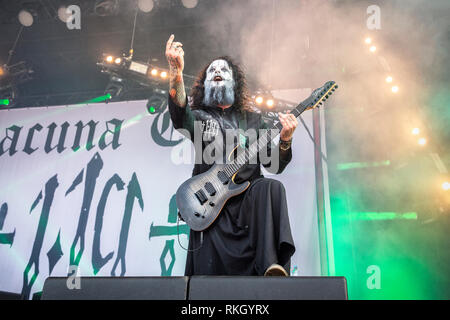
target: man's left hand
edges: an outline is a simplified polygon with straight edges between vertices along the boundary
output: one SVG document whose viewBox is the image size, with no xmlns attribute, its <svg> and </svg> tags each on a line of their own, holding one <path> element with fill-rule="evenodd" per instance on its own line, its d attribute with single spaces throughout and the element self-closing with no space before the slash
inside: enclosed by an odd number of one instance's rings
<svg viewBox="0 0 450 320">
<path fill-rule="evenodd" d="M 284 141 L 288 141 L 292 139 L 293 134 L 298 124 L 298 122 L 295 116 L 288 111 L 287 113 L 282 113 L 280 112 L 278 113 L 279 119 L 283 127 L 280 134 L 280 139 Z"/>
</svg>

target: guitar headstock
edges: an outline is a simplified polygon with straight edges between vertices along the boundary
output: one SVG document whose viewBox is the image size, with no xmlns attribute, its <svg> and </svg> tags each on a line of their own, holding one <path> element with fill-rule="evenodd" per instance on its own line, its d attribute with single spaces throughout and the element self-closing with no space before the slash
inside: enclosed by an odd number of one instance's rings
<svg viewBox="0 0 450 320">
<path fill-rule="evenodd" d="M 326 101 L 333 93 L 338 87 L 338 85 L 333 81 L 328 81 L 321 87 L 314 90 L 309 98 L 302 102 L 302 104 L 306 106 L 307 109 L 312 109 L 323 105 L 324 101 Z"/>
</svg>

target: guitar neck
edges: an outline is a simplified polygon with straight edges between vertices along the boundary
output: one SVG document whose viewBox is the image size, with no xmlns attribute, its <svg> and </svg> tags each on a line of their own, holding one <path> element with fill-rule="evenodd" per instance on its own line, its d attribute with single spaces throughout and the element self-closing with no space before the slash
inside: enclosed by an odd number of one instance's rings
<svg viewBox="0 0 450 320">
<path fill-rule="evenodd" d="M 227 165 L 227 172 L 231 172 L 233 176 L 243 166 L 249 162 L 256 157 L 259 152 L 264 149 L 278 136 L 282 129 L 282 125 L 280 121 L 270 128 L 268 132 L 276 132 L 276 134 L 261 135 L 257 140 L 246 149 L 235 159 L 231 163 Z M 308 108 L 308 106 L 302 102 L 295 108 L 291 112 L 296 118 Z"/>
</svg>

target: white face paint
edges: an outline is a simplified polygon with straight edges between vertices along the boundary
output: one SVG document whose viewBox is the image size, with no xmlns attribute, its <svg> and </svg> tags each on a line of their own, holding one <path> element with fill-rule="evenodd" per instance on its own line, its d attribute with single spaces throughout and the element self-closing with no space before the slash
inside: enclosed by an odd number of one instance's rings
<svg viewBox="0 0 450 320">
<path fill-rule="evenodd" d="M 227 82 L 233 83 L 233 77 L 232 70 L 228 65 L 227 61 L 223 60 L 216 60 L 211 63 L 206 72 L 206 77 L 205 81 L 211 82 L 211 86 L 219 86 L 223 85 Z"/>
<path fill-rule="evenodd" d="M 206 78 L 204 82 L 205 89 L 205 93 L 204 104 L 207 106 L 217 106 L 232 105 L 234 102 L 234 84 L 233 73 L 227 61 L 220 59 L 213 61 L 207 69 L 206 72 Z"/>
</svg>

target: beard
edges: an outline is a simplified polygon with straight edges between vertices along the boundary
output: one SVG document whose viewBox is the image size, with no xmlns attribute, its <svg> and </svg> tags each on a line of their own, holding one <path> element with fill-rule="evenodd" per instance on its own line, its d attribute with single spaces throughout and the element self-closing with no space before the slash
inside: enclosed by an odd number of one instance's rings
<svg viewBox="0 0 450 320">
<path fill-rule="evenodd" d="M 233 105 L 234 101 L 234 90 L 232 84 L 227 81 L 222 85 L 220 86 L 211 85 L 211 81 L 205 81 L 205 92 L 203 102 L 205 106 L 213 107 L 229 105 Z"/>
</svg>

